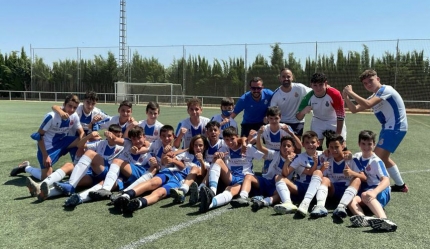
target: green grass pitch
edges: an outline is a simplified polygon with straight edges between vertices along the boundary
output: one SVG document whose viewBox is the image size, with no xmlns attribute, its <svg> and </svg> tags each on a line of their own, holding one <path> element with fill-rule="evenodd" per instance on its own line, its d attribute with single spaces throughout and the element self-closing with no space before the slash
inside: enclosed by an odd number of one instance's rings
<svg viewBox="0 0 430 249">
<path fill-rule="evenodd" d="M 392 198 L 386 209 L 389 218 L 398 224 L 398 230 L 393 233 L 373 233 L 370 228 L 351 228 L 348 218 L 341 224 L 334 223 L 330 216 L 314 220 L 310 219 L 295 219 L 293 215 L 276 215 L 271 207 L 253 213 L 250 208 L 231 209 L 229 205 L 210 211 L 205 214 L 198 214 L 198 206 L 173 205 L 170 199 L 165 199 L 154 205 L 136 212 L 131 216 L 124 216 L 115 212 L 106 202 L 97 202 L 80 205 L 72 211 L 67 211 L 62 206 L 66 197 L 61 197 L 38 203 L 36 198 L 30 197 L 25 184 L 26 174 L 10 178 L 9 173 L 12 168 L 24 160 L 28 160 L 37 166 L 36 153 L 36 143 L 28 136 L 38 129 L 43 117 L 50 109 L 52 102 L 0 101 L 0 125 L 1 135 L 0 156 L 0 210 L 1 224 L 0 232 L 1 248 L 207 248 L 426 248 L 430 237 L 430 231 L 428 227 L 430 188 L 428 182 L 430 171 L 429 159 L 430 145 L 428 131 L 430 127 L 429 116 L 409 115 L 409 132 L 393 157 L 410 189 L 409 193 L 393 193 Z M 360 130 L 369 129 L 379 133 L 380 127 L 374 115 L 364 114 L 347 114 L 346 122 L 348 131 L 347 143 L 350 150 L 357 152 L 357 137 Z M 162 123 L 176 126 L 179 120 L 187 117 L 186 107 L 163 107 L 159 119 Z M 139 121 L 145 118 L 145 105 L 133 106 L 133 116 Z M 110 104 L 98 104 L 99 108 L 112 115 L 117 113 L 117 106 Z M 203 116 L 210 117 L 220 111 L 216 108 L 203 108 Z M 54 169 L 59 167 L 70 158 L 66 155 L 55 165 Z M 255 171 L 259 173 L 262 164 L 257 161 Z M 308 121 L 305 129 L 309 128 Z"/>
</svg>

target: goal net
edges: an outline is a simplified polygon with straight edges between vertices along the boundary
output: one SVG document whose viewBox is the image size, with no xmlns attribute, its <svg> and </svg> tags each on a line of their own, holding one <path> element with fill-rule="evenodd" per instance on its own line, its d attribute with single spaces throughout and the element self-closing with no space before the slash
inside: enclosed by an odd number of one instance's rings
<svg viewBox="0 0 430 249">
<path fill-rule="evenodd" d="M 135 104 L 145 104 L 151 101 L 154 101 L 160 104 L 169 105 L 173 106 L 182 105 L 185 103 L 185 99 L 183 95 L 182 88 L 181 84 L 167 83 L 137 83 L 119 82 L 115 82 L 115 93 L 116 103 L 126 100 L 132 101 Z"/>
</svg>

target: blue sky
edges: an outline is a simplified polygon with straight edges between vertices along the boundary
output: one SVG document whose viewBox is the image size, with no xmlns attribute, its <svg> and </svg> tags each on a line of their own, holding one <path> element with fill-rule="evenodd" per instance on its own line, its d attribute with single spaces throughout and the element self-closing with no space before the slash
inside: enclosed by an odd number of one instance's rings
<svg viewBox="0 0 430 249">
<path fill-rule="evenodd" d="M 372 1 L 368 0 L 356 1 L 329 0 L 323 1 L 315 1 L 267 0 L 263 1 L 225 0 L 216 1 L 192 0 L 127 0 L 127 25 L 128 45 L 133 46 L 212 44 L 235 44 L 315 42 L 408 39 L 430 39 L 430 27 L 428 20 L 430 9 L 430 1 Z M 0 0 L 0 52 L 7 53 L 25 48 L 28 54 L 31 46 L 35 48 L 47 48 L 74 47 L 74 49 L 53 50 L 35 49 L 35 54 L 48 60 L 71 58 L 76 57 L 77 52 L 76 47 L 98 47 L 119 46 L 119 0 L 39 0 Z M 187 47 L 187 53 L 218 54 L 242 55 L 244 50 L 243 46 L 222 48 L 204 47 Z M 170 48 L 138 48 L 139 52 L 160 57 L 179 57 L 184 52 L 180 46 Z M 116 55 L 118 48 L 81 49 L 82 57 L 90 57 L 94 54 L 106 54 L 106 50 L 112 50 Z M 251 54 L 270 51 L 270 46 L 250 48 Z M 381 50 L 387 45 L 379 44 Z"/>
</svg>

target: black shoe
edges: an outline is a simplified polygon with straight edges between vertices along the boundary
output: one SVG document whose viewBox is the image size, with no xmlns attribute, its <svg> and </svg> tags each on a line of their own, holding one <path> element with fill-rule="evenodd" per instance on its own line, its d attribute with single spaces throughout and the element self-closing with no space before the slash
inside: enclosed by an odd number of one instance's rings
<svg viewBox="0 0 430 249">
<path fill-rule="evenodd" d="M 245 207 L 250 205 L 250 201 L 246 198 L 239 197 L 239 198 L 232 199 L 230 202 L 230 205 L 235 208 Z"/>
<path fill-rule="evenodd" d="M 254 201 L 251 207 L 253 209 L 251 210 L 255 212 L 265 207 L 264 202 L 262 201 L 261 201 L 258 200 Z"/>
<path fill-rule="evenodd" d="M 124 213 L 132 213 L 140 208 L 141 204 L 140 200 L 138 199 L 132 199 L 123 210 Z"/>
<path fill-rule="evenodd" d="M 208 212 L 210 204 L 212 203 L 212 199 L 215 197 L 215 193 L 209 188 L 206 186 L 202 186 L 200 190 L 200 197 L 201 199 L 199 211 L 202 213 Z"/>
<path fill-rule="evenodd" d="M 400 186 L 398 185 L 392 185 L 391 187 L 391 191 L 394 192 L 402 192 L 407 193 L 408 191 L 409 190 L 407 185 L 405 184 L 404 184 Z"/>
<path fill-rule="evenodd" d="M 130 202 L 130 199 L 126 196 L 120 196 L 113 202 L 115 209 L 117 209 L 119 211 L 124 211 L 127 207 Z"/>
<path fill-rule="evenodd" d="M 109 199 L 112 194 L 110 191 L 102 188 L 103 189 L 96 190 L 98 191 L 93 191 L 89 192 L 89 196 L 93 201 L 97 201 Z"/>
<path fill-rule="evenodd" d="M 118 198 L 124 194 L 124 192 L 122 191 L 117 192 L 119 193 L 114 194 L 113 193 L 110 197 L 111 204 L 113 204 L 117 198 Z"/>
<path fill-rule="evenodd" d="M 17 176 L 18 174 L 25 173 L 25 168 L 31 164 L 27 161 L 22 162 L 20 165 L 19 165 L 11 170 L 10 175 L 11 176 Z"/>
</svg>

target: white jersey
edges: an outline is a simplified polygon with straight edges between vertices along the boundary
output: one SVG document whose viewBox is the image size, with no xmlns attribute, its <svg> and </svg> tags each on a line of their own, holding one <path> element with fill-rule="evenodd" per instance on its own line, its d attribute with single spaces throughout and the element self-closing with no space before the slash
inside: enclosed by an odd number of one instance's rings
<svg viewBox="0 0 430 249">
<path fill-rule="evenodd" d="M 95 124 L 96 127 L 93 128 L 93 130 L 106 129 L 108 129 L 110 125 L 115 124 L 119 125 L 121 128 L 122 129 L 122 133 L 125 133 L 127 126 L 131 123 L 127 122 L 126 122 L 123 124 L 120 123 L 120 118 L 117 114 L 117 116 L 110 117 L 105 119 L 105 120 L 100 121 Z"/>
<path fill-rule="evenodd" d="M 158 162 L 161 166 L 161 170 L 162 169 L 169 167 L 172 167 L 172 165 L 165 165 L 161 163 L 161 160 L 163 155 L 164 147 L 162 141 L 159 139 L 157 139 L 153 142 L 152 142 L 149 148 L 149 152 L 147 153 L 151 153 L 152 156 L 156 157 L 156 158 Z M 172 147 L 171 151 L 175 151 L 178 150 L 174 147 Z"/>
<path fill-rule="evenodd" d="M 229 121 L 220 127 L 220 138 L 223 138 L 223 134 L 222 131 L 227 128 L 231 126 L 232 126 L 236 128 L 237 131 L 238 129 L 237 123 L 233 118 L 229 118 Z M 221 124 L 222 121 L 223 123 L 223 119 L 221 114 L 220 114 L 213 116 L 211 119 L 211 121 L 216 121 Z"/>
<path fill-rule="evenodd" d="M 43 137 L 44 142 L 46 150 L 54 148 L 55 144 L 62 139 L 67 136 L 69 136 L 71 130 L 77 130 L 82 127 L 79 120 L 79 117 L 76 112 L 69 116 L 68 120 L 63 120 L 60 115 L 53 111 L 46 114 L 40 127 L 45 133 Z"/>
<path fill-rule="evenodd" d="M 310 156 L 305 152 L 302 153 L 297 155 L 291 163 L 290 165 L 294 170 L 296 174 L 296 182 L 305 183 L 309 184 L 311 179 L 312 175 L 308 175 L 303 173 L 305 169 L 310 169 L 314 165 L 314 161 L 312 156 Z M 317 169 L 320 169 L 321 164 L 320 159 L 320 157 L 318 157 L 318 164 Z M 317 151 L 318 156 L 319 156 L 323 153 L 321 151 Z"/>
<path fill-rule="evenodd" d="M 388 85 L 382 85 L 380 89 L 374 94 L 369 97 L 369 99 L 375 96 L 383 100 L 381 102 L 372 107 L 373 112 L 382 126 L 382 129 L 390 130 L 394 130 L 407 131 L 408 127 L 406 112 L 405 106 L 402 98 L 398 92 L 392 87 Z"/>
<path fill-rule="evenodd" d="M 196 155 L 191 154 L 187 151 L 186 151 L 182 153 L 181 153 L 176 156 L 176 160 L 177 159 L 183 162 L 184 162 L 185 166 L 184 169 L 181 170 L 177 167 L 175 167 L 167 168 L 171 171 L 176 171 L 180 173 L 183 177 L 184 178 L 188 175 L 192 167 L 200 167 L 202 166 L 200 162 L 195 156 Z M 208 168 L 210 167 L 209 163 L 205 161 L 204 163 L 205 163 L 206 168 Z"/>
<path fill-rule="evenodd" d="M 227 165 L 232 175 L 237 176 L 243 176 L 247 174 L 254 174 L 253 169 L 253 159 L 262 159 L 264 155 L 265 154 L 261 152 L 251 145 L 247 145 L 246 155 L 242 155 L 241 150 L 241 148 L 240 148 L 236 150 L 229 149 L 229 153 L 226 158 Z"/>
<path fill-rule="evenodd" d="M 275 90 L 271 100 L 270 107 L 275 106 L 279 107 L 281 111 L 281 122 L 294 124 L 295 123 L 303 123 L 305 119 L 299 120 L 296 118 L 296 114 L 301 101 L 305 97 L 307 93 L 311 91 L 312 89 L 306 86 L 301 83 L 291 83 L 292 88 L 290 92 L 285 92 L 279 87 Z"/>
<path fill-rule="evenodd" d="M 160 129 L 164 125 L 157 120 L 156 120 L 155 124 L 151 125 L 149 125 L 147 124 L 147 120 L 142 120 L 140 121 L 139 122 L 139 126 L 140 126 L 144 129 L 144 133 L 147 141 L 152 142 L 159 138 L 160 133 Z"/>
<path fill-rule="evenodd" d="M 266 157 L 266 160 L 270 160 L 270 163 L 266 173 L 263 173 L 262 176 L 267 179 L 270 180 L 274 179 L 276 175 L 282 175 L 282 170 L 284 166 L 286 159 L 282 157 L 279 151 L 272 150 L 268 150 L 268 153 Z M 286 178 L 291 179 L 292 179 L 293 173 L 292 173 Z"/>
<path fill-rule="evenodd" d="M 199 117 L 199 123 L 196 127 L 191 124 L 190 118 L 187 118 L 179 122 L 178 126 L 176 130 L 176 136 L 177 138 L 181 131 L 181 128 L 185 128 L 188 130 L 187 131 L 182 138 L 182 148 L 188 148 L 191 140 L 195 135 L 199 135 L 200 134 L 204 135 L 206 131 L 205 127 L 208 122 L 210 121 L 208 118 L 204 117 Z"/>
<path fill-rule="evenodd" d="M 124 138 L 124 147 L 123 152 L 119 155 L 119 159 L 121 159 L 130 163 L 134 164 L 135 166 L 139 166 L 145 168 L 146 170 L 150 168 L 149 161 L 149 160 L 153 155 L 150 153 L 138 154 L 136 155 L 131 153 L 131 149 L 133 145 L 130 139 L 126 138 Z"/>
<path fill-rule="evenodd" d="M 99 109 L 100 108 L 94 107 L 93 109 L 89 114 L 85 113 L 83 103 L 80 103 L 77 108 L 76 111 L 80 119 L 80 122 L 86 134 L 88 134 L 92 131 L 88 129 L 88 125 L 89 125 L 95 116 L 99 115 L 101 116 L 101 120 L 105 120 L 111 118 L 111 117 Z M 73 135 L 76 133 L 70 133 L 69 134 Z"/>
<path fill-rule="evenodd" d="M 353 161 L 355 165 L 359 170 L 365 174 L 367 178 L 367 182 L 361 187 L 366 188 L 372 188 L 376 187 L 380 182 L 382 177 L 389 177 L 387 170 L 383 162 L 374 152 L 370 158 L 363 158 L 361 152 L 360 152 L 353 155 Z"/>
<path fill-rule="evenodd" d="M 321 155 L 319 159 L 321 163 L 321 164 L 325 161 L 329 161 L 329 168 L 324 171 L 323 175 L 329 178 L 332 183 L 343 183 L 346 185 L 344 186 L 349 186 L 352 177 L 348 177 L 343 174 L 343 170 L 345 169 L 346 164 L 346 160 L 342 160 L 338 162 L 335 161 L 333 157 L 331 157 L 327 158 L 326 156 L 322 155 Z M 355 165 L 352 160 L 348 160 L 349 165 L 350 169 L 351 169 L 356 172 L 360 172 L 360 171 Z"/>
<path fill-rule="evenodd" d="M 112 146 L 109 145 L 108 140 L 99 140 L 95 141 L 86 143 L 87 149 L 95 151 L 98 154 L 103 157 L 104 160 L 108 161 L 109 164 L 111 164 L 113 159 L 118 157 L 121 152 L 123 151 L 124 147 L 116 144 Z"/>
<path fill-rule="evenodd" d="M 208 149 L 207 149 L 205 157 L 205 161 L 211 163 L 213 162 L 214 154 L 217 152 L 223 152 L 225 153 L 229 151 L 229 149 L 224 140 L 223 139 L 219 139 L 216 144 L 212 146 L 208 140 L 209 145 Z"/>
<path fill-rule="evenodd" d="M 266 148 L 274 150 L 279 151 L 282 137 L 286 136 L 288 137 L 292 137 L 289 133 L 282 129 L 280 129 L 276 132 L 272 132 L 270 129 L 270 125 L 268 124 L 264 126 L 262 136 L 261 136 L 264 140 L 264 141 Z M 286 125 L 284 124 L 280 124 L 280 127 Z"/>
</svg>

